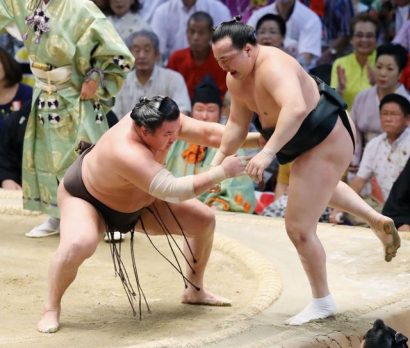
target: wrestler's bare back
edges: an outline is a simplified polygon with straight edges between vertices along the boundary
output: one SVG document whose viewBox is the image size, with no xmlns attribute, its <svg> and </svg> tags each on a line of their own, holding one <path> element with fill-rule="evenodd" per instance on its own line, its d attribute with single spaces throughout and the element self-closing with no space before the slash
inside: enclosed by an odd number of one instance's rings
<svg viewBox="0 0 410 348">
<path fill-rule="evenodd" d="M 283 100 L 282 96 L 290 96 L 294 95 L 300 91 L 303 98 L 307 112 L 306 115 L 315 107 L 319 99 L 319 93 L 315 82 L 312 77 L 307 74 L 296 60 L 281 50 L 273 47 L 259 46 L 259 50 L 254 67 L 250 74 L 243 79 L 236 79 L 229 74 L 227 78 L 228 89 L 231 93 L 233 100 L 239 101 L 241 107 L 258 114 L 262 127 L 267 128 L 275 127 L 280 111 L 283 106 Z M 289 78 L 295 76 L 294 80 L 289 82 Z M 275 100 L 281 100 L 282 104 L 280 104 Z"/>
<path fill-rule="evenodd" d="M 143 143 L 134 128 L 134 121 L 127 114 L 114 126 L 107 131 L 100 139 L 92 150 L 84 157 L 82 169 L 82 175 L 84 183 L 88 191 L 97 199 L 111 208 L 121 212 L 134 212 L 153 203 L 155 199 L 148 192 L 149 185 L 142 183 L 143 187 L 138 187 L 133 183 L 126 179 L 123 174 L 125 171 L 134 170 L 136 179 L 142 174 L 138 172 L 139 163 L 144 166 L 147 163 L 141 159 L 149 160 L 151 157 L 153 167 L 159 165 L 164 156 L 159 157 L 159 154 L 153 154 L 149 148 Z"/>
</svg>

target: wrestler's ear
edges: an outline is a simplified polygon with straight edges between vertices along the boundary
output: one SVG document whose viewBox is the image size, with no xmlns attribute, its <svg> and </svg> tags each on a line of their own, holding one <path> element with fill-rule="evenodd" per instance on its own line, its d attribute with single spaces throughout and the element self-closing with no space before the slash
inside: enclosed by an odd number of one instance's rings
<svg viewBox="0 0 410 348">
<path fill-rule="evenodd" d="M 146 136 L 150 133 L 148 129 L 144 126 L 141 126 L 141 131 L 144 136 Z"/>
<path fill-rule="evenodd" d="M 247 43 L 244 48 L 244 50 L 248 56 L 249 58 L 251 55 L 251 53 L 253 49 L 253 46 L 251 44 Z"/>
</svg>

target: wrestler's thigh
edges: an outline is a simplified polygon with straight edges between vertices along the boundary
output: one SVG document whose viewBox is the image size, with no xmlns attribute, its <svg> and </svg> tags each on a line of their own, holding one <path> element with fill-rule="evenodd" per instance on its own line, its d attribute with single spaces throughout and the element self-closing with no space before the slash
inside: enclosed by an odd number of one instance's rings
<svg viewBox="0 0 410 348">
<path fill-rule="evenodd" d="M 335 127 L 329 135 L 322 143 L 298 157 L 294 162 L 291 169 L 288 193 L 288 202 L 286 212 L 286 217 L 287 223 L 308 230 L 316 225 L 320 216 L 328 204 L 331 197 L 337 184 L 341 178 L 351 159 L 353 152 L 352 140 L 339 119 Z"/>
<path fill-rule="evenodd" d="M 60 244 L 66 244 L 77 243 L 94 247 L 98 244 L 102 237 L 105 227 L 102 218 L 91 204 L 79 198 L 71 196 L 65 189 L 61 183 L 58 190 L 58 202 L 60 210 Z"/>
<path fill-rule="evenodd" d="M 164 234 L 164 227 L 172 234 L 181 234 L 181 227 L 187 236 L 199 234 L 205 230 L 210 228 L 214 228 L 215 220 L 215 215 L 212 209 L 197 199 L 192 199 L 177 203 L 168 203 L 157 199 L 142 216 L 142 219 L 146 232 L 153 235 L 158 234 Z M 141 225 L 140 222 L 137 226 L 137 230 L 141 230 Z"/>
</svg>

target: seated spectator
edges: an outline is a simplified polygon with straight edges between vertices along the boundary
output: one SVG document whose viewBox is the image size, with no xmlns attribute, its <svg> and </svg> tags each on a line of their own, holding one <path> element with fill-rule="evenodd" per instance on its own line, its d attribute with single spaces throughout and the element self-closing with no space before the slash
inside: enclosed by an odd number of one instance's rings
<svg viewBox="0 0 410 348">
<path fill-rule="evenodd" d="M 256 33 L 256 39 L 257 43 L 263 45 L 276 47 L 286 51 L 284 47 L 284 42 L 286 35 L 286 22 L 279 15 L 268 13 L 260 18 L 257 22 L 255 29 Z"/>
<path fill-rule="evenodd" d="M 393 219 L 396 227 L 399 231 L 403 231 L 410 232 L 410 158 L 409 158 L 404 169 L 402 171 L 397 179 L 394 183 L 391 189 L 382 211 L 382 214 L 388 216 Z"/>
<path fill-rule="evenodd" d="M 361 158 L 364 146 L 374 137 L 383 132 L 379 112 L 380 99 L 389 94 L 394 93 L 401 95 L 410 100 L 410 95 L 406 89 L 399 81 L 400 75 L 407 63 L 407 52 L 401 45 L 388 43 L 378 47 L 376 55 L 376 63 L 374 71 L 375 80 L 376 84 L 372 87 L 361 92 L 357 95 L 353 104 L 351 115 L 356 127 L 357 133 L 355 155 L 352 163 L 353 167 L 358 166 Z"/>
<path fill-rule="evenodd" d="M 407 20 L 403 25 L 399 32 L 396 34 L 392 42 L 398 44 L 399 44 L 405 48 L 409 54 L 410 56 L 410 20 Z M 400 78 L 400 82 L 406 87 L 406 89 L 410 91 L 410 59 L 408 59 L 407 64 L 402 73 Z"/>
<path fill-rule="evenodd" d="M 352 53 L 336 59 L 333 64 L 331 74 L 331 87 L 336 88 L 346 102 L 349 110 L 351 109 L 355 96 L 365 89 L 370 87 L 374 84 L 373 69 L 375 64 L 377 37 L 377 22 L 374 18 L 367 14 L 359 14 L 354 17 L 351 23 L 351 42 L 353 49 Z"/>
<path fill-rule="evenodd" d="M 219 0 L 168 0 L 157 8 L 154 13 L 151 24 L 153 30 L 158 36 L 160 40 L 160 51 L 166 61 L 170 54 L 177 50 L 188 47 L 187 34 L 186 36 L 188 19 L 193 13 L 200 11 L 206 12 L 212 17 L 214 25 L 217 25 L 224 21 L 231 20 L 231 14 L 227 6 Z"/>
<path fill-rule="evenodd" d="M 9 117 L 5 120 L 3 127 L 0 130 L 0 180 L 1 188 L 11 190 L 21 190 L 22 178 L 22 160 L 24 135 L 28 119 L 31 109 L 31 98 L 22 105 L 20 110 L 10 113 Z"/>
<path fill-rule="evenodd" d="M 105 14 L 107 14 L 110 10 L 111 12 L 110 7 L 109 0 L 92 0 L 99 9 Z"/>
<path fill-rule="evenodd" d="M 396 94 L 389 94 L 382 99 L 380 103 L 380 117 L 383 133 L 374 138 L 366 145 L 357 175 L 353 178 L 349 184 L 359 195 L 366 184 L 373 176 L 377 184 L 380 188 L 381 193 L 379 198 L 380 203 L 378 209 L 380 212 L 383 205 L 389 194 L 393 184 L 403 169 L 410 155 L 410 128 L 408 125 L 410 114 L 410 102 L 403 96 Z"/>
<path fill-rule="evenodd" d="M 410 49 L 410 20 L 408 19 L 403 25 L 400 30 L 401 31 L 397 32 L 392 42 L 398 44 L 402 45 L 409 53 Z"/>
<path fill-rule="evenodd" d="M 151 25 L 153 15 L 157 7 L 166 2 L 168 0 L 140 0 L 140 3 L 142 7 L 140 10 L 140 14 L 141 16 L 148 25 Z"/>
<path fill-rule="evenodd" d="M 117 95 L 113 111 L 120 119 L 131 110 L 142 96 L 151 97 L 158 95 L 168 96 L 174 100 L 182 112 L 189 113 L 191 109 L 191 104 L 186 85 L 183 78 L 179 73 L 169 69 L 163 68 L 155 64 L 159 61 L 160 54 L 159 49 L 159 41 L 157 36 L 153 31 L 142 30 L 131 35 L 126 42 L 128 47 L 131 51 L 135 58 L 135 69 L 129 72 L 125 82 L 121 89 Z"/>
<path fill-rule="evenodd" d="M 381 319 L 377 319 L 374 323 L 372 328 L 364 335 L 364 340 L 361 346 L 363 348 L 406 348 L 409 346 L 407 344 L 408 338 L 399 332 L 386 325 Z"/>
<path fill-rule="evenodd" d="M 264 15 L 268 13 L 279 14 L 286 22 L 287 32 L 285 40 L 285 46 L 288 51 L 292 53 L 307 70 L 314 66 L 317 58 L 321 56 L 321 40 L 322 26 L 319 16 L 303 4 L 296 0 L 276 0 L 273 4 L 265 6 L 255 11 L 246 23 L 256 28 L 257 21 Z"/>
<path fill-rule="evenodd" d="M 227 5 L 230 10 L 232 14 L 232 16 L 241 16 L 243 23 L 247 21 L 254 11 L 263 6 L 265 6 L 269 4 L 274 2 L 276 0 L 264 0 L 254 1 L 232 0 L 224 0 L 223 2 Z"/>
<path fill-rule="evenodd" d="M 107 8 L 106 13 L 107 18 L 111 21 L 116 30 L 120 36 L 124 41 L 133 33 L 144 29 L 146 30 L 150 30 L 150 27 L 138 13 L 141 6 L 139 0 L 109 0 L 109 8 Z"/>
<path fill-rule="evenodd" d="M 221 93 L 222 99 L 227 89 L 226 82 L 226 72 L 221 69 L 214 57 L 210 43 L 213 31 L 213 21 L 211 16 L 205 12 L 200 11 L 192 14 L 188 20 L 186 37 L 187 36 L 189 47 L 175 51 L 169 58 L 167 67 L 180 73 L 184 77 L 191 99 L 193 96 L 195 87 L 200 83 L 207 74 L 210 74 L 216 83 Z"/>
<path fill-rule="evenodd" d="M 378 29 L 378 43 L 387 43 L 392 41 L 394 37 L 395 33 L 395 9 L 393 5 L 391 0 L 374 0 L 370 5 L 368 13 L 372 16 L 377 20 L 379 24 Z"/>
<path fill-rule="evenodd" d="M 322 19 L 323 27 L 323 44 L 324 50 L 321 57 L 317 61 L 317 65 L 328 64 L 332 64 L 335 59 L 343 55 L 347 54 L 350 47 L 350 28 L 349 24 L 355 13 L 352 1 L 350 0 L 334 0 L 332 1 L 325 1 L 325 11 Z"/>
<path fill-rule="evenodd" d="M 12 56 L 10 56 L 4 48 L 0 48 L 0 129 L 2 128 L 5 120 L 11 112 L 18 111 L 27 100 L 31 100 L 32 92 L 32 88 L 29 86 L 21 83 L 22 77 L 22 72 L 20 66 Z"/>
<path fill-rule="evenodd" d="M 391 0 L 391 2 L 394 8 L 395 33 L 398 33 L 404 24 L 409 18 L 410 6 L 410 1 L 408 0 Z"/>
<path fill-rule="evenodd" d="M 219 210 L 251 213 L 254 211 L 256 204 L 255 194 L 252 181 L 249 176 L 242 176 L 225 180 L 221 184 L 221 188 L 219 192 L 206 192 L 197 197 L 204 203 Z M 172 146 L 167 156 L 166 167 L 177 177 L 196 174 L 207 171 L 217 149 L 194 144 L 189 144 L 181 140 L 177 140 Z M 212 78 L 206 77 L 196 89 L 193 99 L 192 114 L 193 118 L 207 122 L 215 122 L 219 123 L 221 118 L 222 104 L 219 91 Z M 238 153 L 244 155 L 241 149 Z"/>
</svg>

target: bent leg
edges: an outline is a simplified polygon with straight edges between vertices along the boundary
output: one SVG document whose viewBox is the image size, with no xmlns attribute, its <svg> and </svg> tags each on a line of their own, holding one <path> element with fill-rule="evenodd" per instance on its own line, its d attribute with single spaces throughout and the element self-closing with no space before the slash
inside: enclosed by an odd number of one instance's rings
<svg viewBox="0 0 410 348">
<path fill-rule="evenodd" d="M 339 181 L 331 198 L 329 205 L 335 208 L 352 214 L 366 221 L 381 241 L 384 246 L 385 252 L 385 259 L 388 263 L 392 258 L 396 256 L 397 251 L 401 244 L 399 235 L 395 227 L 394 222 L 392 219 L 379 213 L 367 204 L 350 186 L 343 182 Z"/>
<path fill-rule="evenodd" d="M 98 244 L 102 237 L 102 231 L 104 231 L 103 223 L 95 208 L 85 201 L 72 196 L 67 193 L 62 184 L 60 184 L 58 197 L 61 214 L 60 231 L 60 243 L 50 262 L 48 280 L 48 296 L 45 304 L 43 316 L 38 323 L 37 327 L 40 332 L 51 333 L 58 331 L 62 296 L 68 287 L 75 279 L 78 269 L 82 262 L 94 253 Z"/>
<path fill-rule="evenodd" d="M 153 203 L 150 207 L 163 223 L 169 232 L 177 235 L 181 235 L 181 229 L 175 219 L 176 218 L 181 226 L 183 231 L 187 238 L 187 241 L 184 240 L 183 252 L 187 261 L 186 264 L 186 277 L 189 281 L 186 286 L 182 295 L 182 302 L 189 304 L 198 304 L 220 306 L 230 305 L 230 301 L 220 296 L 218 296 L 204 289 L 203 281 L 205 269 L 211 252 L 215 225 L 215 216 L 213 210 L 195 198 L 176 204 L 167 203 L 157 200 Z M 151 213 L 147 212 L 142 216 L 142 220 L 147 233 L 151 235 L 164 234 L 164 232 L 156 218 Z"/>
</svg>

